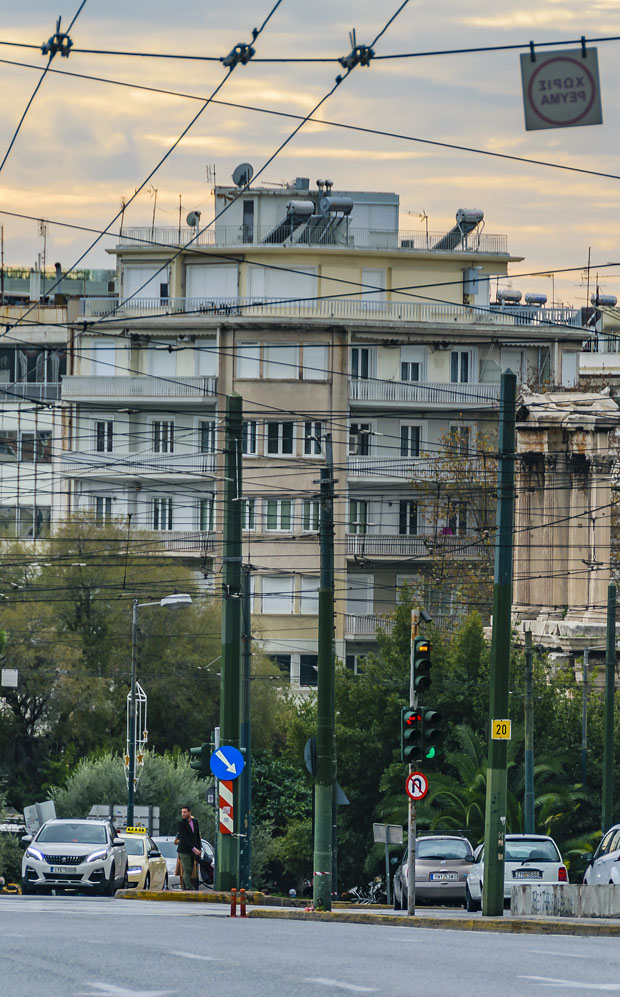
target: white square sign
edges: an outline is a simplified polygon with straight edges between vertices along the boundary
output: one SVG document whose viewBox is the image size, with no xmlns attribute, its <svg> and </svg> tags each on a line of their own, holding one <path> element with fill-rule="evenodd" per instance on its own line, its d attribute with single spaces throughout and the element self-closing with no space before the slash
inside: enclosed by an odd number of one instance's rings
<svg viewBox="0 0 620 997">
<path fill-rule="evenodd" d="M 586 48 L 584 52 L 579 48 L 566 50 L 535 51 L 534 62 L 530 53 L 520 55 L 526 130 L 532 130 L 602 124 L 602 113 L 597 53 L 596 48 Z"/>
</svg>

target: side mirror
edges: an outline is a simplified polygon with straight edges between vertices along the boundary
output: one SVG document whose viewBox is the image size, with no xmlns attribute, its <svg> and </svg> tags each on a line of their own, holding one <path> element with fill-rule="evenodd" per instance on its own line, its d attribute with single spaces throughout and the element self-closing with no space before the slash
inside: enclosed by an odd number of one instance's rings
<svg viewBox="0 0 620 997">
<path fill-rule="evenodd" d="M 31 843 L 33 839 L 33 835 L 28 834 L 21 837 L 20 842 L 21 847 L 25 850 Z"/>
<path fill-rule="evenodd" d="M 119 837 L 115 837 L 112 842 L 113 846 L 124 846 L 125 843 L 123 839 Z"/>
<path fill-rule="evenodd" d="M 468 855 L 464 857 L 464 862 L 472 864 L 476 861 L 474 856 L 472 855 Z"/>
<path fill-rule="evenodd" d="M 151 858 L 157 858 L 161 856 L 161 852 L 156 848 L 149 850 L 148 857 Z"/>
</svg>

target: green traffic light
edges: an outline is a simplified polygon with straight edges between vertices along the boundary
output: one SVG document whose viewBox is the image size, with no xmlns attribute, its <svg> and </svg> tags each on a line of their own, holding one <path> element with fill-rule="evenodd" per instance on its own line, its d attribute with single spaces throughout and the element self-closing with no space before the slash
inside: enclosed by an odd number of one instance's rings
<svg viewBox="0 0 620 997">
<path fill-rule="evenodd" d="M 429 751 L 427 752 L 425 756 L 427 759 L 431 759 L 435 757 L 436 753 L 436 749 L 435 747 L 431 747 Z"/>
</svg>

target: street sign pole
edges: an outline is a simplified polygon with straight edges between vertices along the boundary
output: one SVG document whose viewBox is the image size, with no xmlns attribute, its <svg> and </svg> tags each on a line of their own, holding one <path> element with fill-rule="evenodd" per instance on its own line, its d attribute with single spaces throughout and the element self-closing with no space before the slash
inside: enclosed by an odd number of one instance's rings
<svg viewBox="0 0 620 997">
<path fill-rule="evenodd" d="M 408 916 L 415 916 L 415 862 L 417 823 L 416 801 L 409 795 L 408 806 L 408 858 L 407 867 L 408 883 L 407 912 Z M 412 609 L 411 615 L 410 666 L 410 706 L 416 710 L 418 705 L 415 687 L 414 663 L 415 647 L 415 640 L 418 634 L 419 620 L 420 614 L 418 609 Z M 409 777 L 414 773 L 414 765 L 409 763 Z"/>
</svg>

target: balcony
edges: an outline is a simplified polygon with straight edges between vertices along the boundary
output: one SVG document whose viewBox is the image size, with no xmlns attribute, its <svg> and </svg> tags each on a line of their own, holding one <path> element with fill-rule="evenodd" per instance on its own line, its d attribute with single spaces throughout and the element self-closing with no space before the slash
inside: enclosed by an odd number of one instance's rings
<svg viewBox="0 0 620 997">
<path fill-rule="evenodd" d="M 194 377 L 120 376 L 72 375 L 63 377 L 62 386 L 62 400 L 80 402 L 80 401 L 112 403 L 127 401 L 151 403 L 166 400 L 182 403 L 186 401 L 195 402 L 198 398 L 215 400 L 217 381 L 215 377 L 196 376 Z"/>
<path fill-rule="evenodd" d="M 317 246 L 323 248 L 398 250 L 423 253 L 447 251 L 435 248 L 445 238 L 446 232 L 432 232 L 381 230 L 345 226 L 328 233 L 323 228 L 303 229 L 303 243 L 296 232 L 281 242 L 268 245 L 292 245 Z M 118 238 L 117 248 L 153 246 L 183 247 L 191 243 L 191 248 L 213 246 L 265 245 L 264 241 L 274 232 L 274 226 L 219 225 L 197 233 L 196 229 L 185 227 L 126 227 Z M 490 234 L 477 232 L 467 237 L 448 252 L 502 255 L 508 255 L 507 236 L 502 234 Z"/>
<path fill-rule="evenodd" d="M 404 404 L 415 404 L 428 408 L 442 408 L 455 407 L 459 409 L 470 408 L 477 409 L 498 407 L 500 384 L 490 383 L 413 382 L 351 379 L 349 383 L 349 401 L 363 404 L 383 403 Z"/>
<path fill-rule="evenodd" d="M 394 626 L 394 620 L 387 616 L 375 614 L 366 614 L 362 615 L 347 613 L 345 615 L 345 639 L 360 638 L 360 637 L 373 638 L 376 636 L 377 629 L 381 629 L 388 633 L 392 633 Z"/>
<path fill-rule="evenodd" d="M 149 531 L 144 541 L 144 545 L 141 549 L 152 553 L 163 551 L 174 553 L 186 553 L 198 555 L 215 552 L 216 541 L 214 533 L 202 531 Z"/>
<path fill-rule="evenodd" d="M 61 387 L 60 382 L 41 383 L 35 382 L 16 382 L 12 383 L 0 383 L 0 401 L 7 402 L 13 401 L 18 402 L 24 400 L 33 401 L 37 400 L 42 401 L 54 401 L 60 399 Z"/>
<path fill-rule="evenodd" d="M 180 476 L 207 474 L 212 477 L 215 470 L 215 454 L 203 453 L 166 454 L 151 452 L 117 454 L 109 453 L 77 451 L 64 453 L 56 462 L 56 469 L 65 476 L 76 477 L 110 478 Z"/>
<path fill-rule="evenodd" d="M 348 456 L 348 474 L 351 479 L 366 479 L 372 482 L 386 481 L 411 482 L 421 481 L 430 482 L 451 480 L 456 476 L 467 475 L 470 482 L 469 475 L 483 475 L 485 471 L 485 463 L 480 457 L 454 456 L 451 460 L 444 456 L 437 458 L 417 458 L 362 456 Z"/>
<path fill-rule="evenodd" d="M 435 536 L 431 534 L 415 535 L 378 535 L 374 534 L 360 535 L 348 534 L 347 539 L 347 555 L 358 557 L 382 557 L 393 558 L 406 557 L 427 558 L 448 556 L 466 559 L 476 559 L 482 557 L 489 548 L 476 536 L 441 535 Z"/>
</svg>

